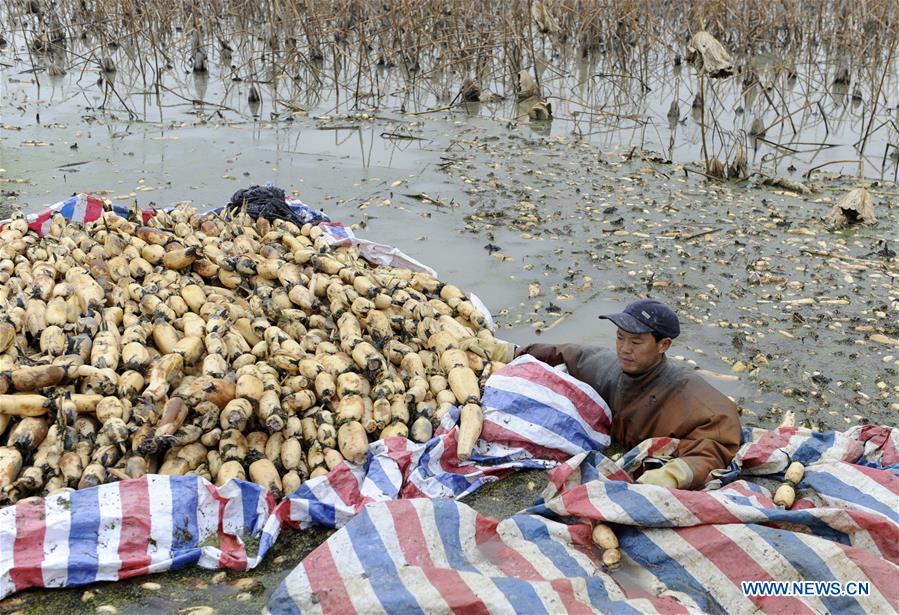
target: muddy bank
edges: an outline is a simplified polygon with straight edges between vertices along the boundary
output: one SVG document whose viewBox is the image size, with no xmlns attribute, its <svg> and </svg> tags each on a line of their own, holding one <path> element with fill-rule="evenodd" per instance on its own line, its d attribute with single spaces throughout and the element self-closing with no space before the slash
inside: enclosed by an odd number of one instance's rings
<svg viewBox="0 0 899 615">
<path fill-rule="evenodd" d="M 611 326 L 592 320 L 604 309 L 641 297 L 659 298 L 675 306 L 683 322 L 682 335 L 668 354 L 714 373 L 707 377 L 739 401 L 747 424 L 768 427 L 782 422 L 785 413 L 794 412 L 796 424 L 837 430 L 859 422 L 890 423 L 897 409 L 897 330 L 896 185 L 870 181 L 880 223 L 833 230 L 823 218 L 856 181 L 834 176 L 811 185 L 807 195 L 747 182 L 713 183 L 679 165 L 661 164 L 635 151 L 602 152 L 577 139 L 534 139 L 518 132 L 487 140 L 471 132 L 457 139 L 458 158 L 447 171 L 465 185 L 471 211 L 465 215 L 466 233 L 487 238 L 484 246 L 509 272 L 504 274 L 529 288 L 516 302 L 495 302 L 502 333 L 515 342 L 580 340 L 603 345 L 612 344 Z"/>
</svg>

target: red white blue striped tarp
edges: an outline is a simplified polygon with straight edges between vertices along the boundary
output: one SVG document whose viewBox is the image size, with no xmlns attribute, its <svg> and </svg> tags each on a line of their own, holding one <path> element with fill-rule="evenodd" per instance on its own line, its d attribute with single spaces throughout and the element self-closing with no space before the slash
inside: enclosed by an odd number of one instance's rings
<svg viewBox="0 0 899 615">
<path fill-rule="evenodd" d="M 698 492 L 635 484 L 619 464 L 596 452 L 579 454 L 550 472 L 550 482 L 539 504 L 502 522 L 485 518 L 457 501 L 419 499 L 371 503 L 302 562 L 273 593 L 266 608 L 269 613 L 332 612 L 491 612 L 554 613 L 559 612 L 692 613 L 891 613 L 899 611 L 899 531 L 897 459 L 888 452 L 899 436 L 899 430 L 869 426 L 841 434 L 824 434 L 792 429 L 777 431 L 744 446 L 737 461 L 780 455 L 783 449 L 770 449 L 771 440 L 783 441 L 785 449 L 815 448 L 820 459 L 810 461 L 793 510 L 775 508 L 770 496 L 783 474 L 749 475 L 717 489 Z M 843 595 L 759 597 L 743 595 L 741 581 L 813 581 L 828 583 L 868 582 L 868 595 Z M 617 534 L 624 555 L 621 569 L 608 573 L 590 539 L 592 521 L 607 521 Z M 865 449 L 854 461 L 826 460 L 834 450 L 820 443 L 853 442 L 835 456 Z M 658 454 L 671 442 L 650 443 L 636 457 Z M 870 467 L 878 458 L 893 466 L 892 470 Z"/>
<path fill-rule="evenodd" d="M 25 216 L 29 229 L 42 237 L 49 227 L 50 221 L 54 215 L 59 214 L 69 220 L 82 223 L 92 222 L 99 219 L 102 215 L 105 204 L 102 198 L 93 194 L 78 193 L 64 200 L 43 208 L 39 211 Z M 310 207 L 298 199 L 287 198 L 287 205 L 304 221 L 328 225 L 330 220 L 327 215 Z M 126 218 L 133 210 L 127 206 L 113 203 L 108 206 L 111 212 Z M 140 209 L 141 217 L 144 224 L 157 213 L 155 209 Z M 10 220 L 0 220 L 0 231 L 7 224 Z M 221 207 L 210 210 L 214 212 L 221 212 L 225 208 Z"/>
<path fill-rule="evenodd" d="M 83 223 L 92 222 L 100 218 L 104 210 L 104 201 L 99 197 L 94 195 L 79 193 L 36 212 L 25 216 L 29 229 L 42 237 L 49 227 L 52 216 L 59 214 L 70 220 Z M 111 205 L 111 211 L 126 218 L 129 213 L 128 208 L 120 205 Z M 141 213 L 144 224 L 156 214 L 154 210 L 142 210 Z M 8 220 L 0 220 L 0 230 L 10 221 Z"/>
<path fill-rule="evenodd" d="M 790 429 L 752 435 L 716 491 L 692 492 L 633 484 L 626 468 L 677 443 L 668 439 L 647 442 L 615 462 L 597 452 L 608 440 L 608 407 L 584 385 L 529 357 L 521 357 L 488 381 L 484 396 L 485 432 L 520 421 L 500 442 L 479 442 L 472 462 L 460 464 L 455 457 L 457 412 L 450 413 L 435 438 L 422 445 L 397 437 L 372 444 L 364 465 L 341 464 L 326 476 L 311 480 L 279 505 L 258 485 L 235 481 L 218 489 L 198 477 L 152 476 L 29 500 L 0 510 L 0 597 L 30 587 L 67 587 L 195 565 L 244 571 L 257 565 L 285 526 L 296 529 L 319 524 L 342 528 L 297 567 L 271 597 L 268 609 L 274 613 L 306 611 L 406 611 L 541 612 L 577 611 L 736 612 L 749 610 L 894 612 L 899 606 L 894 580 L 899 568 L 899 520 L 896 513 L 899 430 L 868 426 L 837 435 Z M 548 487 L 534 507 L 503 522 L 484 518 L 455 500 L 517 468 L 554 466 Z M 747 599 L 739 592 L 739 580 L 870 580 L 872 594 L 866 597 Z M 590 539 L 589 519 L 607 520 L 620 536 L 625 563 L 619 572 L 604 574 Z M 769 498 L 789 459 L 802 457 L 809 467 L 794 510 L 780 511 Z M 561 465 L 535 457 L 561 449 L 550 457 L 571 457 Z M 258 551 L 248 552 L 242 536 L 259 538 Z"/>
</svg>

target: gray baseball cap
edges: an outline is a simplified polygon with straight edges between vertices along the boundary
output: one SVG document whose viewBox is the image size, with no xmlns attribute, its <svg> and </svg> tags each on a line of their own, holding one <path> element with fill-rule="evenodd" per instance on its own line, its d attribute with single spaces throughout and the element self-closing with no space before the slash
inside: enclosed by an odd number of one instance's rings
<svg viewBox="0 0 899 615">
<path fill-rule="evenodd" d="M 623 312 L 606 315 L 602 315 L 598 318 L 610 320 L 619 328 L 629 333 L 639 334 L 644 333 L 655 333 L 668 338 L 676 338 L 680 334 L 679 321 L 674 311 L 664 303 L 654 300 L 641 300 L 628 305 Z"/>
</svg>

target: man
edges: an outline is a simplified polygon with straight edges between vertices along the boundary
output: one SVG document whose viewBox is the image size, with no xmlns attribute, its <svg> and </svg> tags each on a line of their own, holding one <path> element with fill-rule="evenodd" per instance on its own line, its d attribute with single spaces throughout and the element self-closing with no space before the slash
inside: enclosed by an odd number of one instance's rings
<svg viewBox="0 0 899 615">
<path fill-rule="evenodd" d="M 702 488 L 711 470 L 727 467 L 740 446 L 741 428 L 736 405 L 686 366 L 672 363 L 664 355 L 680 332 L 678 317 L 669 307 L 659 301 L 643 300 L 629 304 L 623 312 L 599 317 L 610 320 L 618 327 L 615 351 L 573 344 L 533 344 L 520 349 L 515 355 L 528 354 L 551 365 L 565 364 L 570 375 L 594 387 L 612 409 L 612 438 L 630 448 L 651 437 L 669 437 L 681 439 L 674 458 L 654 469 L 647 469 L 637 480 L 641 483 L 688 489 Z M 498 346 L 487 351 L 497 359 L 504 353 L 507 360 L 511 358 L 512 348 Z"/>
</svg>

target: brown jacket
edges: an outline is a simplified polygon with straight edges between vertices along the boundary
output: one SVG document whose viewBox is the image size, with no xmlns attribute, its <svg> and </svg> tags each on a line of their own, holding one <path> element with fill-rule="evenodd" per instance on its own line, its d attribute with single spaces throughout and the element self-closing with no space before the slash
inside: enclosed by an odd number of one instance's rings
<svg viewBox="0 0 899 615">
<path fill-rule="evenodd" d="M 631 376 L 622 371 L 614 351 L 600 348 L 568 344 L 558 345 L 534 344 L 518 350 L 517 354 L 528 354 L 551 365 L 565 364 L 570 374 L 593 387 L 609 405 L 612 412 L 612 438 L 630 448 L 651 437 L 673 437 L 681 440 L 675 455 L 683 459 L 693 471 L 692 488 L 701 488 L 711 470 L 727 467 L 739 448 L 741 436 L 741 425 L 735 404 L 686 366 L 676 365 L 664 357 L 660 364 L 643 374 Z"/>
</svg>

